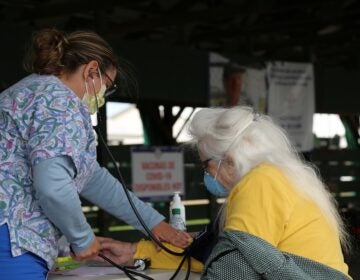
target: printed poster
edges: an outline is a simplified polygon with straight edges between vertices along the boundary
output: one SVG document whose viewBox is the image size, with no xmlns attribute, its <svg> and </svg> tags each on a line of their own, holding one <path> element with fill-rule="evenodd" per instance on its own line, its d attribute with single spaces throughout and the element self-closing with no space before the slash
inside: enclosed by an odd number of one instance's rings
<svg viewBox="0 0 360 280">
<path fill-rule="evenodd" d="M 314 73 L 312 64 L 308 63 L 274 62 L 269 62 L 267 66 L 268 92 L 268 114 L 286 130 L 293 145 L 301 152 L 312 150 L 314 146 L 314 142 L 312 130 L 313 124 L 313 116 L 315 112 L 315 101 L 314 78 Z"/>
</svg>

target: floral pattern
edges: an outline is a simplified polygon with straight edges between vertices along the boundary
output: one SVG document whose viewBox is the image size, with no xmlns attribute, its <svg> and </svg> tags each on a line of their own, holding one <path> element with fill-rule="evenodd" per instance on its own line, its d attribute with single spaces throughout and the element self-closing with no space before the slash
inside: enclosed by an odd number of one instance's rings
<svg viewBox="0 0 360 280">
<path fill-rule="evenodd" d="M 76 95 L 57 78 L 53 76 L 45 76 L 33 74 L 20 81 L 0 94 L 0 225 L 7 223 L 9 227 L 12 253 L 15 257 L 29 250 L 47 261 L 49 269 L 51 268 L 57 255 L 57 241 L 60 235 L 58 230 L 42 212 L 34 193 L 32 174 L 32 167 L 43 160 L 62 155 L 70 156 L 76 169 L 76 175 L 74 182 L 78 192 L 82 189 L 93 170 L 96 157 L 96 143 L 90 117 L 87 109 Z"/>
</svg>

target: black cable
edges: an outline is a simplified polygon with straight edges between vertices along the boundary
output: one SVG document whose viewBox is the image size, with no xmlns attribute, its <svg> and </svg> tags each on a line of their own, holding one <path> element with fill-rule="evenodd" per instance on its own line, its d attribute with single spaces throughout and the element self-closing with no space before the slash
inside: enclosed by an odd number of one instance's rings
<svg viewBox="0 0 360 280">
<path fill-rule="evenodd" d="M 161 248 L 172 255 L 181 256 L 185 254 L 185 250 L 181 253 L 173 251 L 162 244 L 152 233 L 146 225 L 142 218 L 138 212 L 130 197 L 129 192 L 125 184 L 125 182 L 113 156 L 107 144 L 102 135 L 100 130 L 99 129 L 98 134 L 102 143 L 111 159 L 113 163 L 116 170 L 116 172 L 121 183 L 125 193 L 132 208 L 141 225 L 148 234 L 153 241 Z M 97 96 L 94 81 L 93 79 L 93 86 L 95 94 L 95 101 L 97 109 L 97 112 L 99 112 L 99 108 Z M 98 123 L 100 124 L 102 122 L 101 115 L 97 114 L 98 118 Z"/>
<path fill-rule="evenodd" d="M 185 275 L 185 280 L 188 280 L 190 275 L 191 267 L 191 258 L 190 254 L 185 255 L 187 256 L 188 265 L 187 270 L 186 277 Z"/>
<path fill-rule="evenodd" d="M 191 257 L 189 253 L 190 252 L 187 252 L 182 259 L 177 269 L 173 275 L 170 279 L 171 280 L 175 279 L 175 278 L 179 272 L 185 260 L 187 260 L 187 270 L 185 278 L 185 280 L 189 279 L 191 268 Z"/>
<path fill-rule="evenodd" d="M 98 256 L 102 258 L 106 261 L 124 272 L 130 279 L 134 279 L 137 280 L 130 274 L 132 274 L 136 275 L 145 279 L 151 280 L 155 280 L 149 276 L 146 275 L 130 269 L 136 269 L 136 267 L 121 266 L 117 264 L 110 259 L 106 257 L 106 256 L 101 253 L 99 253 Z"/>
<path fill-rule="evenodd" d="M 153 234 L 147 226 L 142 218 L 138 212 L 129 194 L 129 191 L 125 185 L 125 183 L 121 173 L 118 168 L 115 160 L 109 148 L 105 142 L 100 131 L 98 131 L 98 135 L 113 163 L 120 182 L 121 183 L 125 193 L 132 208 L 141 225 L 150 237 L 159 247 L 163 249 L 167 252 L 173 255 L 180 256 L 184 256 L 186 250 L 183 250 L 183 252 L 177 252 L 173 251 L 162 244 Z"/>
<path fill-rule="evenodd" d="M 174 279 L 178 273 L 182 266 L 186 258 L 188 259 L 188 263 L 187 272 L 185 279 L 189 278 L 191 268 L 189 250 L 184 249 L 183 252 L 177 252 L 173 251 L 162 244 L 153 234 L 147 226 L 144 221 L 140 215 L 129 194 L 129 191 L 126 186 L 123 178 L 118 166 L 117 167 L 116 161 L 111 152 L 107 144 L 102 135 L 100 130 L 98 130 L 98 135 L 110 158 L 113 163 L 115 169 L 119 180 L 130 204 L 133 211 L 140 223 L 144 229 L 148 234 L 153 241 L 168 253 L 177 256 L 184 256 L 177 269 L 173 275 L 170 279 Z M 116 264 L 109 259 L 101 253 L 98 255 L 103 258 L 116 267 L 124 271 L 127 276 L 131 279 L 135 279 L 129 274 L 129 270 L 123 267 L 121 267 Z M 133 273 L 143 278 L 151 280 L 152 278 L 137 272 L 131 271 Z M 97 111 L 99 111 L 98 102 L 96 97 L 96 101 Z M 98 113 L 99 121 L 99 125 L 102 121 L 102 120 Z"/>
<path fill-rule="evenodd" d="M 138 212 L 136 206 L 134 205 L 132 200 L 128 192 L 129 192 L 125 185 L 125 183 L 121 173 L 111 152 L 100 131 L 98 131 L 98 134 L 102 143 L 111 159 L 116 170 L 118 177 L 119 180 L 123 188 L 129 202 L 136 216 L 141 224 L 152 240 L 156 243 L 163 249 L 167 252 L 173 255 L 180 256 L 184 256 L 177 269 L 173 275 L 170 279 L 170 280 L 175 278 L 180 270 L 186 258 L 188 259 L 188 264 L 187 273 L 185 279 L 188 279 L 190 274 L 191 267 L 190 262 L 190 257 L 189 250 L 183 250 L 183 252 L 176 252 L 171 250 L 162 244 L 152 233 L 146 225 L 142 218 Z"/>
<path fill-rule="evenodd" d="M 178 267 L 173 275 L 170 279 L 171 280 L 175 279 L 175 278 L 179 272 L 183 264 L 187 257 L 187 253 L 186 255 L 184 255 Z"/>
</svg>

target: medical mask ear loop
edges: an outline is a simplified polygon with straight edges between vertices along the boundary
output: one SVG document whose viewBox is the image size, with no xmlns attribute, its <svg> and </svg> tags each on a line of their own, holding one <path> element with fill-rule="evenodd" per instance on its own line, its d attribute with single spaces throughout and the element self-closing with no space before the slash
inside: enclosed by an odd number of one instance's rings
<svg viewBox="0 0 360 280">
<path fill-rule="evenodd" d="M 84 81 L 85 85 L 85 94 L 87 97 L 88 99 L 89 97 L 89 90 L 88 85 L 86 80 Z"/>
<path fill-rule="evenodd" d="M 100 82 L 100 90 L 97 92 L 100 92 L 104 84 L 103 81 L 101 71 L 99 67 L 98 69 L 99 76 Z M 92 78 L 93 85 L 95 96 L 96 102 L 98 102 L 97 98 L 98 100 L 98 98 L 96 90 L 94 78 Z M 106 89 L 106 84 L 105 87 Z"/>
<path fill-rule="evenodd" d="M 100 112 L 99 111 L 98 97 L 96 91 L 95 83 L 94 78 L 92 78 L 92 82 L 94 91 L 95 102 L 96 106 L 96 113 Z M 100 69 L 99 67 L 98 69 L 100 80 L 100 89 L 102 86 L 102 79 Z M 99 113 L 98 115 L 99 117 L 99 121 L 101 121 L 101 117 Z"/>
<path fill-rule="evenodd" d="M 103 83 L 101 71 L 99 67 L 98 66 L 98 70 L 100 81 L 100 87 L 102 87 Z"/>
<path fill-rule="evenodd" d="M 220 159 L 218 164 L 216 173 L 214 178 L 216 181 L 217 177 L 219 170 L 222 160 L 223 159 Z"/>
<path fill-rule="evenodd" d="M 100 89 L 102 88 L 103 84 L 102 76 L 101 72 L 100 67 L 98 67 L 98 71 L 100 80 Z M 96 102 L 97 112 L 99 112 L 99 107 L 98 98 L 97 94 L 95 94 L 95 98 Z M 98 113 L 99 117 L 99 121 L 101 121 L 101 115 L 99 114 Z"/>
<path fill-rule="evenodd" d="M 93 87 L 95 96 L 96 109 L 97 113 L 99 112 L 99 107 L 98 96 L 96 92 L 96 90 L 94 78 L 92 78 Z M 100 81 L 100 89 L 102 88 L 103 84 L 103 82 L 100 68 L 98 68 L 99 77 Z M 101 116 L 102 115 L 98 114 L 99 117 L 99 121 L 101 121 Z"/>
</svg>

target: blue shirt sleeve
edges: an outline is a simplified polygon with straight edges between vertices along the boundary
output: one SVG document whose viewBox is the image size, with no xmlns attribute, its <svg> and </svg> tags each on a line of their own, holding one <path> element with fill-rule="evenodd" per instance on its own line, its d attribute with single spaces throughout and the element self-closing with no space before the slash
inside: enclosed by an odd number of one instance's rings
<svg viewBox="0 0 360 280">
<path fill-rule="evenodd" d="M 94 240 L 95 236 L 82 211 L 81 204 L 77 190 L 74 184 L 75 168 L 71 159 L 67 156 L 58 156 L 53 158 L 41 161 L 33 167 L 33 175 L 35 194 L 44 213 L 51 221 L 66 237 L 75 253 L 86 250 Z"/>
<path fill-rule="evenodd" d="M 117 179 L 113 177 L 107 169 L 100 167 L 96 161 L 95 166 L 95 170 L 91 178 L 82 190 L 80 194 L 86 199 L 99 206 L 107 212 L 122 220 L 140 230 L 144 231 L 133 211 L 127 198 L 122 186 Z M 164 216 L 163 216 L 150 206 L 139 199 L 131 192 L 129 192 L 130 196 L 140 215 L 143 219 L 146 225 L 151 229 L 163 220 L 164 220 Z"/>
</svg>

